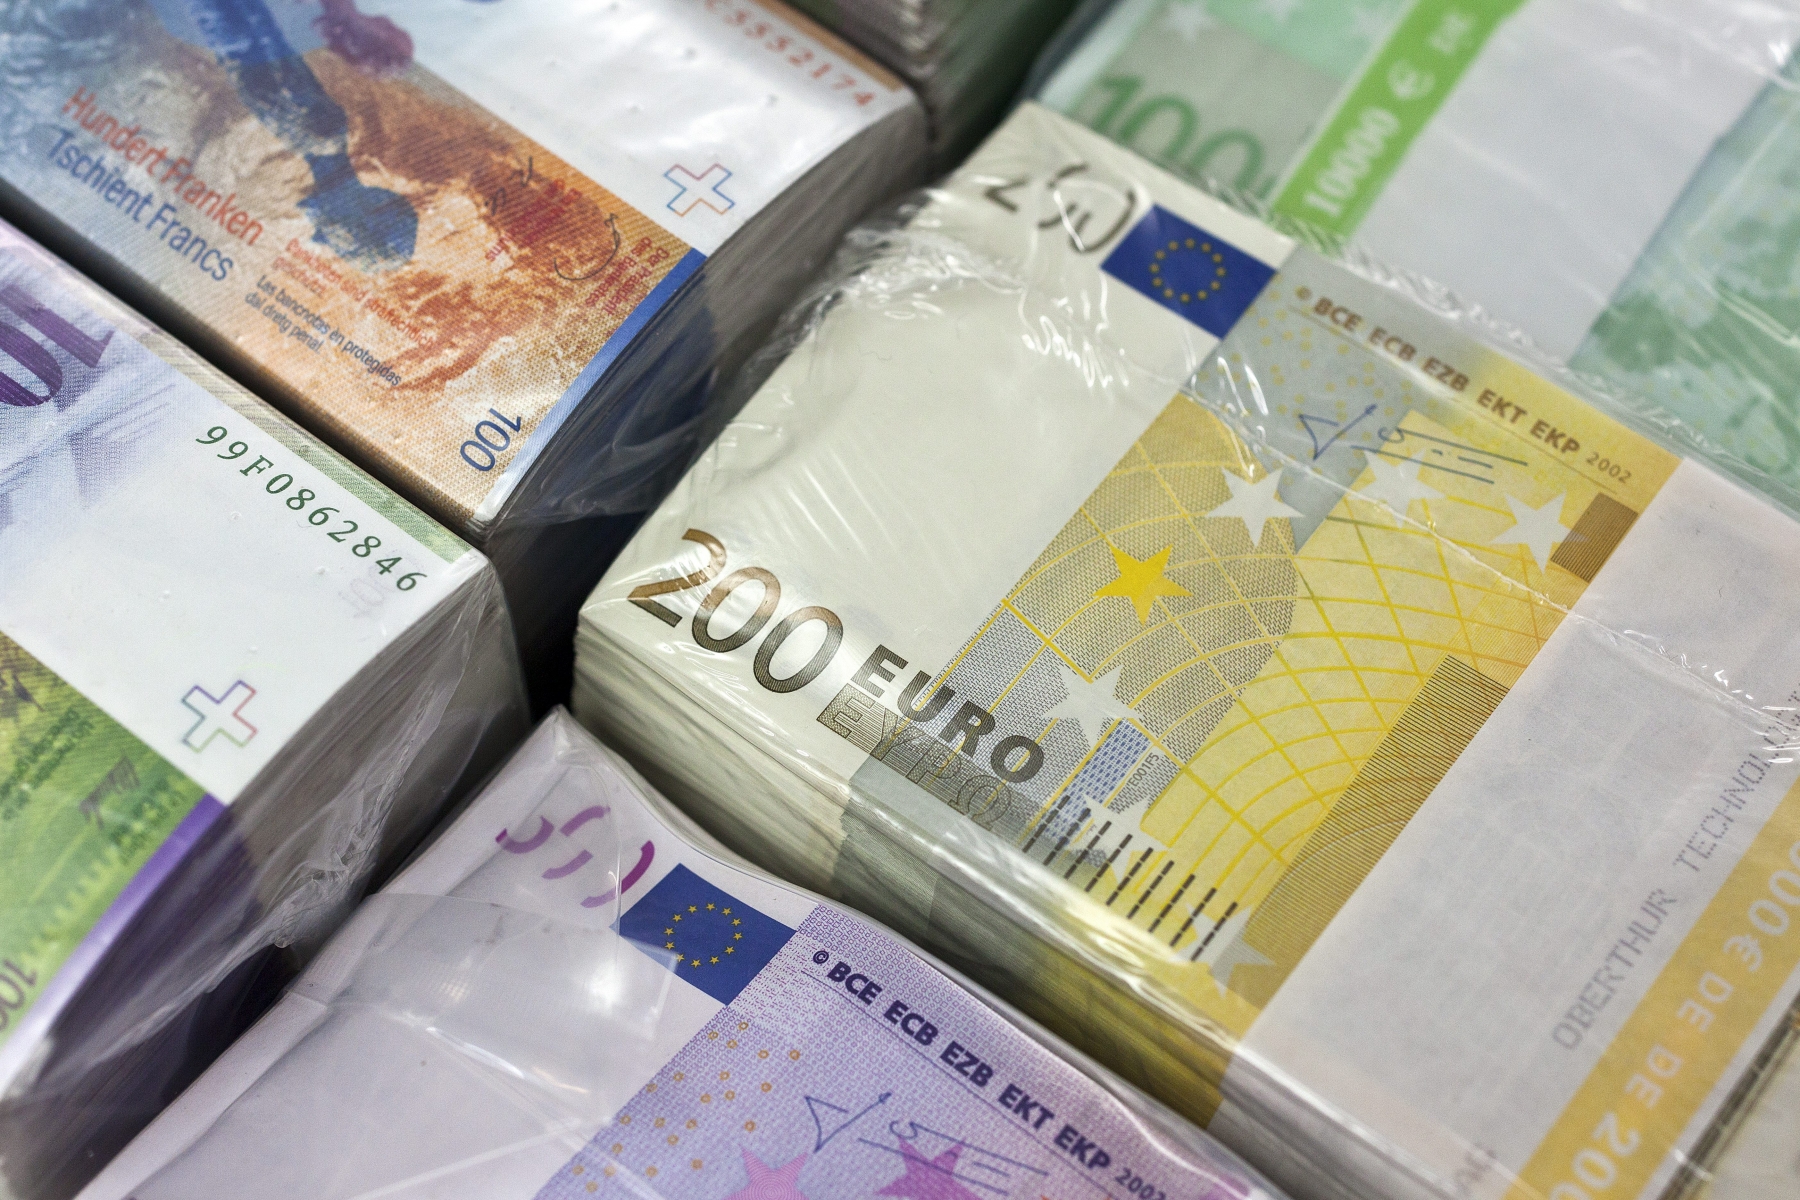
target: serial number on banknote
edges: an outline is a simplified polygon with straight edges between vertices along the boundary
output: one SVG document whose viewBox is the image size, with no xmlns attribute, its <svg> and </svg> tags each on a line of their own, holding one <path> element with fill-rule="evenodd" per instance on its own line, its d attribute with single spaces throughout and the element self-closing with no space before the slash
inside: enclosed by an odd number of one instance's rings
<svg viewBox="0 0 1800 1200">
<path fill-rule="evenodd" d="M 788 65 L 815 80 L 828 83 L 833 90 L 851 92 L 856 105 L 865 106 L 875 100 L 877 94 L 840 60 L 819 57 L 817 53 L 799 42 L 794 36 L 784 33 L 772 22 L 761 18 L 768 15 L 752 7 L 726 0 L 705 0 L 706 9 L 722 18 L 727 25 L 738 29 L 769 52 L 782 57 Z"/>
<path fill-rule="evenodd" d="M 325 538 L 347 547 L 354 557 L 371 560 L 377 575 L 393 576 L 394 586 L 401 591 L 412 591 L 427 572 L 407 569 L 402 555 L 380 556 L 383 543 L 378 535 L 363 533 L 357 520 L 344 516 L 337 505 L 321 502 L 330 498 L 307 486 L 294 472 L 281 469 L 276 461 L 259 453 L 237 473 L 260 483 L 264 493 L 296 514 L 303 514 L 307 524 L 319 528 Z M 242 439 L 227 441 L 232 435 L 226 426 L 211 426 L 195 443 L 205 446 L 224 446 L 215 458 L 236 463 L 251 453 L 252 446 Z"/>
</svg>

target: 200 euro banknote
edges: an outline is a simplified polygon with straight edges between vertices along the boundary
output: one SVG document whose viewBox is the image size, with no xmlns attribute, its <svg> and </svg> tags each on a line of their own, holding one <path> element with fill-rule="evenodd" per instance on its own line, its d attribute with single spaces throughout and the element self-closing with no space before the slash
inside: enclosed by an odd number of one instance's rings
<svg viewBox="0 0 1800 1200">
<path fill-rule="evenodd" d="M 1321 1177 L 1369 1194 L 1543 1195 L 1605 1167 L 1619 1195 L 1656 1196 L 1722 1111 L 1800 990 L 1800 942 L 1785 934 L 1800 886 L 1800 790 L 1795 790 L 1800 677 L 1784 583 L 1800 556 L 1794 519 L 1595 406 L 1471 325 L 1287 239 L 1040 107 L 1028 105 L 900 231 L 871 238 L 782 365 L 643 531 L 584 609 L 578 709 L 672 777 L 710 820 L 794 872 L 827 881 L 1011 989 L 1051 1020 L 1242 1145 L 1308 1147 Z M 1629 1131 L 1630 1152 L 1588 1142 L 1606 1119 Z M 729 768 L 694 753 L 695 740 L 718 744 Z"/>
</svg>

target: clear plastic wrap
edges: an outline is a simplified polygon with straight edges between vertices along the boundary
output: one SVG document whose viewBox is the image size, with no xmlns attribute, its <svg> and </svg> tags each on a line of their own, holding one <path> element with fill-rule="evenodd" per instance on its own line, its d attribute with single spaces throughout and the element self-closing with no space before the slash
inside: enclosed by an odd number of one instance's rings
<svg viewBox="0 0 1800 1200">
<path fill-rule="evenodd" d="M 287 974 L 349 911 L 371 874 L 412 846 L 453 799 L 525 732 L 525 698 L 505 603 L 493 569 L 480 555 L 18 233 L 0 224 L 0 723 L 0 1195 L 36 1200 L 70 1196 L 268 1003 Z"/>
<path fill-rule="evenodd" d="M 1036 54 L 1074 7 L 1074 0 L 796 0 L 797 6 L 862 47 L 902 76 L 918 92 L 930 117 L 932 158 L 939 171 L 954 167 L 994 125 L 1016 93 Z"/>
<path fill-rule="evenodd" d="M 854 232 L 836 268 L 747 379 L 757 392 L 617 560 L 581 614 L 574 708 L 710 829 L 757 860 L 878 914 L 1217 1134 L 1296 1196 L 1646 1199 L 1697 1183 L 1745 1112 L 1744 1136 L 1795 1127 L 1780 1081 L 1749 1103 L 1800 987 L 1800 642 L 1800 532 L 1793 495 L 1642 399 L 1598 392 L 1439 287 L 1294 240 L 1036 103 L 1025 103 L 961 171 L 887 221 Z M 1767 495 L 1747 491 L 1724 472 L 1763 479 Z"/>
<path fill-rule="evenodd" d="M 1716 1130 L 1717 1147 L 1707 1156 L 1707 1169 L 1694 1173 L 1692 1184 L 1682 1195 L 1700 1200 L 1770 1200 L 1793 1195 L 1800 1182 L 1800 1145 L 1795 1144 L 1795 1113 L 1800 1111 L 1800 1071 L 1795 1064 L 1793 1047 L 1800 1038 L 1800 1011 L 1791 1015 L 1786 1033 L 1773 1044 L 1766 1059 L 1757 1062 L 1754 1076 L 1748 1080 L 1741 1119 Z"/>
<path fill-rule="evenodd" d="M 1789 0 L 1497 0 L 1472 5 L 1451 0 L 1296 0 L 1278 5 L 1242 0 L 1103 0 L 1087 5 L 1036 70 L 1035 95 L 1186 178 L 1243 191 L 1284 216 L 1350 237 L 1377 259 L 1433 279 L 1526 333 L 1557 358 L 1670 411 L 1734 457 L 1800 487 L 1800 190 L 1800 69 L 1791 56 L 1800 34 L 1800 7 Z"/>
<path fill-rule="evenodd" d="M 718 425 L 712 382 L 750 350 L 849 224 L 878 201 L 919 181 L 925 150 L 924 114 L 900 80 L 773 0 L 360 0 L 90 0 L 30 0 L 1 16 L 0 196 L 19 221 L 488 553 L 507 592 L 535 695 L 557 699 L 576 607 L 599 569 Z"/>
<path fill-rule="evenodd" d="M 1277 1200 L 1278 1193 L 1216 1143 L 864 918 L 774 881 L 717 846 L 559 709 L 552 713 L 468 808 L 381 893 L 367 900 L 289 994 L 89 1187 L 83 1200 L 154 1200 L 235 1194 L 249 1178 L 261 1199 L 338 1200 L 365 1196 L 750 1198 L 884 1196 L 963 1200 L 973 1196 L 1127 1194 L 1172 1200 Z"/>
</svg>

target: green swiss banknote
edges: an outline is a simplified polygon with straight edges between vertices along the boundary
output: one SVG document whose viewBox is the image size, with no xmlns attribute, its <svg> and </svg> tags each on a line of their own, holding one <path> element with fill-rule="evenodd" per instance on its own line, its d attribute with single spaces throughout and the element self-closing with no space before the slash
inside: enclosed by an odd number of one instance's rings
<svg viewBox="0 0 1800 1200">
<path fill-rule="evenodd" d="M 8 869 L 0 873 L 0 1045 L 4 1045 L 60 968 L 101 927 L 115 901 L 202 800 L 204 791 L 8 637 L 0 632 L 0 836 Z"/>
</svg>

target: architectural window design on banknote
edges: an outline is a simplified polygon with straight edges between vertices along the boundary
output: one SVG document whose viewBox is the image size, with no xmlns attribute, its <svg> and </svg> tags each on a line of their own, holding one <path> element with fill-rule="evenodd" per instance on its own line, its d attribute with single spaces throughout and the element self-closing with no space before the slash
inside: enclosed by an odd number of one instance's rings
<svg viewBox="0 0 1800 1200">
<path fill-rule="evenodd" d="M 1201 400 L 1177 396 L 1081 506 L 938 678 L 910 689 L 903 706 L 938 745 L 986 760 L 981 731 L 958 713 L 984 713 L 997 734 L 1026 735 L 1042 755 L 986 826 L 1211 973 L 1218 983 L 1260 1008 L 1491 714 L 1674 466 L 1671 455 L 1615 427 L 1619 450 L 1587 454 L 1549 393 L 1530 406 L 1484 387 L 1485 404 L 1460 405 L 1421 385 L 1413 370 L 1342 327 L 1356 320 L 1306 286 L 1276 280 L 1221 345 L 1219 401 L 1257 376 L 1292 465 L 1269 465 Z M 890 761 L 920 783 L 911 758 Z M 887 742 L 912 741 L 903 725 Z"/>
</svg>

